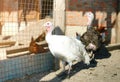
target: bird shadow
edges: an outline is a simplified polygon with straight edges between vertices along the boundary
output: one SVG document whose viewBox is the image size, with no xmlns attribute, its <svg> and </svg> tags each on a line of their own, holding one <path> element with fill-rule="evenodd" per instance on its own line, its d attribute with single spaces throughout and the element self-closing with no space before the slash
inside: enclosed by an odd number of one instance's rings
<svg viewBox="0 0 120 82">
<path fill-rule="evenodd" d="M 100 59 L 109 58 L 111 55 L 105 46 L 106 45 L 102 45 L 99 50 L 98 49 L 95 53 L 95 56 L 93 60 L 91 60 L 90 65 L 87 65 L 82 62 L 79 62 L 73 65 L 72 68 L 70 76 L 70 78 L 80 71 L 86 69 L 92 68 L 96 67 L 98 62 L 97 63 L 96 59 Z M 57 80 L 57 82 L 62 82 L 60 81 L 67 79 L 67 71 L 69 70 L 66 70 L 63 74 L 62 72 L 57 75 L 57 76 L 50 80 L 50 82 L 56 82 L 56 79 L 60 78 L 59 79 L 59 81 Z"/>
<path fill-rule="evenodd" d="M 110 54 L 107 48 L 106 48 L 104 44 L 102 45 L 101 46 L 95 53 L 95 57 L 93 58 L 97 59 L 101 59 L 108 58 L 111 56 L 111 52 Z"/>
<path fill-rule="evenodd" d="M 73 65 L 72 68 L 70 75 L 70 78 L 68 78 L 67 72 L 69 71 L 67 70 L 64 72 L 62 72 L 57 75 L 55 75 L 57 76 L 49 81 L 50 82 L 56 82 L 56 79 L 60 78 L 59 79 L 59 81 L 57 80 L 57 82 L 63 82 L 62 81 L 62 80 L 69 79 L 77 73 L 82 70 L 96 67 L 97 63 L 95 60 L 93 63 L 92 61 L 90 65 L 87 65 L 82 62 L 79 62 Z"/>
</svg>

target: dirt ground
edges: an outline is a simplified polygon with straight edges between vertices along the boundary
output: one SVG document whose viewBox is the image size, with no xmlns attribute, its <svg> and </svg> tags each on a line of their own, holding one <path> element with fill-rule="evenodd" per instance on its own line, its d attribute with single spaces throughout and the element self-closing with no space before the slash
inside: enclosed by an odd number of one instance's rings
<svg viewBox="0 0 120 82">
<path fill-rule="evenodd" d="M 92 61 L 90 66 L 87 66 L 82 63 L 78 63 L 74 65 L 72 71 L 70 79 L 66 79 L 65 77 L 67 76 L 58 77 L 56 76 L 60 74 L 61 69 L 55 72 L 53 71 L 47 72 L 43 74 L 35 74 L 26 76 L 22 78 L 12 80 L 6 81 L 9 82 L 120 82 L 120 55 L 119 57 L 120 53 L 120 49 L 111 51 L 107 52 L 104 52 L 101 56 L 101 51 L 100 53 L 96 55 L 95 60 L 93 63 Z M 104 51 L 107 49 L 102 50 Z"/>
</svg>

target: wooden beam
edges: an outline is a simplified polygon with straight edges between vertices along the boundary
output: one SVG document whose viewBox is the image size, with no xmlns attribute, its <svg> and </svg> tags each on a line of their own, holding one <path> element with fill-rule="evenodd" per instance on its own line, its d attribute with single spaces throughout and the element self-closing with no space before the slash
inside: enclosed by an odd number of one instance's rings
<svg viewBox="0 0 120 82">
<path fill-rule="evenodd" d="M 53 10 L 54 8 L 53 13 L 53 20 L 55 27 L 61 28 L 59 29 L 63 32 L 62 33 L 66 34 L 65 33 L 65 0 L 54 0 L 54 6 Z M 56 35 L 56 32 L 55 33 Z"/>
<path fill-rule="evenodd" d="M 3 46 L 10 46 L 15 45 L 15 41 L 7 41 L 3 42 L 0 42 L 0 46 L 2 47 Z"/>
<path fill-rule="evenodd" d="M 11 58 L 19 56 L 28 55 L 30 55 L 32 53 L 28 51 L 29 45 L 23 45 L 21 46 L 14 46 L 10 48 L 7 48 L 6 50 L 7 58 Z M 44 43 L 40 43 L 39 46 L 43 46 L 47 52 L 48 51 L 49 51 L 47 46 L 49 46 L 45 43 L 47 42 L 42 42 Z"/>
<path fill-rule="evenodd" d="M 28 51 L 28 47 L 26 46 L 27 47 L 20 46 L 16 46 L 18 47 L 14 47 L 13 49 L 9 49 L 5 50 L 7 51 L 7 54 L 19 53 L 20 52 Z"/>
<path fill-rule="evenodd" d="M 120 31 L 120 0 L 118 0 L 118 4 L 117 7 L 118 9 L 117 13 L 118 13 L 116 21 L 116 43 L 120 43 L 120 35 L 119 37 Z"/>
<path fill-rule="evenodd" d="M 29 55 L 31 53 L 29 51 L 25 51 L 23 52 L 22 52 L 10 54 L 7 55 L 7 58 L 11 58 L 21 56 L 25 55 Z"/>
</svg>

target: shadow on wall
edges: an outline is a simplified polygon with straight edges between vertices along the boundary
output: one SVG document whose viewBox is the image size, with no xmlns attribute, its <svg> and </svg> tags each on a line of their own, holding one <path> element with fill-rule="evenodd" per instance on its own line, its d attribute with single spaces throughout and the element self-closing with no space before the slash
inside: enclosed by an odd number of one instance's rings
<svg viewBox="0 0 120 82">
<path fill-rule="evenodd" d="M 112 35 L 112 33 L 115 34 L 115 31 L 112 32 L 113 29 L 117 29 L 113 26 L 115 26 L 116 18 L 112 19 L 112 12 L 107 13 L 108 12 L 101 12 L 101 14 L 103 14 L 101 18 L 100 17 L 100 21 L 99 19 L 94 19 L 93 24 L 93 26 L 98 28 L 99 32 L 103 33 L 104 31 L 105 35 L 105 42 L 103 42 L 107 45 L 111 43 L 115 43 L 115 41 L 113 41 L 113 37 L 115 40 L 115 35 Z M 97 18 L 96 12 L 93 11 L 95 18 Z M 106 14 L 106 17 L 105 15 Z M 110 18 L 111 18 L 111 19 L 110 20 Z M 105 31 L 105 29 L 106 29 L 106 30 Z"/>
<path fill-rule="evenodd" d="M 53 29 L 53 34 L 60 35 L 64 35 L 64 33 L 59 26 L 56 26 L 54 30 Z"/>
</svg>

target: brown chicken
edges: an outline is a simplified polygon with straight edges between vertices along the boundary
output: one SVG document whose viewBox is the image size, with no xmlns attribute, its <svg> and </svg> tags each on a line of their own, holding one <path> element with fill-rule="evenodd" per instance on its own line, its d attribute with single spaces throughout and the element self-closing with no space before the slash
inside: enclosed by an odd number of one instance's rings
<svg viewBox="0 0 120 82">
<path fill-rule="evenodd" d="M 32 42 L 30 42 L 28 50 L 32 53 L 38 54 L 36 53 L 42 53 L 46 52 L 46 51 L 42 45 L 38 45 L 32 36 L 31 41 Z"/>
<path fill-rule="evenodd" d="M 40 35 L 39 35 L 37 39 L 34 40 L 37 42 L 44 41 L 45 39 L 46 33 L 44 32 Z"/>
</svg>

